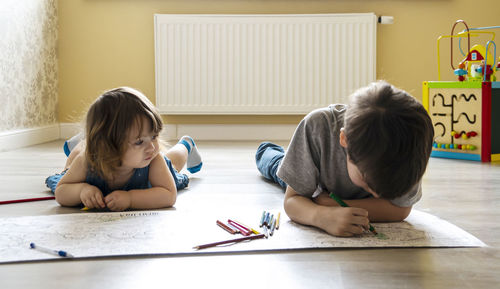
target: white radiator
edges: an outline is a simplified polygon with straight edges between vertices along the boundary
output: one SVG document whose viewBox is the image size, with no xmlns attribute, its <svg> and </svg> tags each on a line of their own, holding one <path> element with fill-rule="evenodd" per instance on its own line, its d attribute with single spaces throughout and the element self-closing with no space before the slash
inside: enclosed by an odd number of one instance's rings
<svg viewBox="0 0 500 289">
<path fill-rule="evenodd" d="M 332 103 L 344 103 L 348 101 L 348 95 L 356 89 L 376 80 L 376 29 L 377 17 L 371 13 L 358 14 L 276 15 L 185 15 L 155 14 L 155 25 L 156 105 L 162 113 L 171 114 L 303 114 Z"/>
</svg>

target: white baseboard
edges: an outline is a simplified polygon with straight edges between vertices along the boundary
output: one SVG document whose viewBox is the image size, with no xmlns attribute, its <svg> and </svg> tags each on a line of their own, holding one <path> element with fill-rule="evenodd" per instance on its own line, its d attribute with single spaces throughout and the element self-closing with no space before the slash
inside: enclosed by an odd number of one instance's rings
<svg viewBox="0 0 500 289">
<path fill-rule="evenodd" d="M 60 123 L 60 139 L 68 139 L 82 131 L 83 131 L 83 128 L 81 124 L 79 123 Z"/>
<path fill-rule="evenodd" d="M 4 151 L 11 150 L 56 140 L 60 138 L 60 125 L 58 124 L 51 125 L 40 127 L 15 130 L 10 131 L 0 132 L 0 151 Z"/>
<path fill-rule="evenodd" d="M 263 140 L 277 141 L 290 140 L 295 130 L 296 125 L 282 124 L 199 124 L 178 124 L 177 129 L 176 140 L 184 135 L 189 135 L 198 140 L 219 140 L 223 141 L 227 140 L 236 141 L 265 141 Z"/>
<path fill-rule="evenodd" d="M 166 124 L 162 133 L 162 138 L 167 141 L 173 141 L 177 140 L 184 135 L 189 135 L 198 140 L 223 141 L 286 141 L 290 140 L 297 125 L 287 124 L 183 124 Z M 0 152 L 43 143 L 60 139 L 68 139 L 82 130 L 81 123 L 60 123 L 47 126 L 10 131 L 0 132 Z"/>
</svg>

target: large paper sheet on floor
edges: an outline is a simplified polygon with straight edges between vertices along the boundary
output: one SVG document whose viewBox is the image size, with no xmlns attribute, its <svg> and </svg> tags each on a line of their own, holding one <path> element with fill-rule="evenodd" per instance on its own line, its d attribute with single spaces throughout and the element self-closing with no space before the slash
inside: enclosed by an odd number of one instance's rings
<svg viewBox="0 0 500 289">
<path fill-rule="evenodd" d="M 11 262 L 56 259 L 60 257 L 29 248 L 30 242 L 53 249 L 64 250 L 78 258 L 115 256 L 189 254 L 225 252 L 263 251 L 323 248 L 394 247 L 475 247 L 486 246 L 483 242 L 451 223 L 424 212 L 413 210 L 405 222 L 395 223 L 378 223 L 374 224 L 378 232 L 384 234 L 387 238 L 381 239 L 369 233 L 356 237 L 344 238 L 331 236 L 316 228 L 300 225 L 291 221 L 281 212 L 281 226 L 269 239 L 260 239 L 222 247 L 209 248 L 197 251 L 194 246 L 238 237 L 242 235 L 231 235 L 215 225 L 217 218 L 225 222 L 229 217 L 258 229 L 261 212 L 234 212 L 230 215 L 226 215 L 184 211 L 169 210 L 167 211 L 137 211 L 117 213 L 89 213 L 43 216 L 4 218 L 0 219 L 0 262 Z"/>
</svg>

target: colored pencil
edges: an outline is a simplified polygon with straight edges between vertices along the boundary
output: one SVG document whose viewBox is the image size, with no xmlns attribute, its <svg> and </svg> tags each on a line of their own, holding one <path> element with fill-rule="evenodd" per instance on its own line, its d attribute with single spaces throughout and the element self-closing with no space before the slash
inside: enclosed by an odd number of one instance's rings
<svg viewBox="0 0 500 289">
<path fill-rule="evenodd" d="M 345 202 L 333 193 L 330 193 L 329 196 L 337 202 L 340 206 L 345 207 L 349 207 Z M 374 227 L 370 224 L 369 225 L 369 230 L 375 235 L 377 235 L 378 234 Z"/>
<path fill-rule="evenodd" d="M 250 227 L 250 229 L 253 233 L 257 235 L 261 233 L 260 232 Z"/>
<path fill-rule="evenodd" d="M 268 226 L 263 226 L 263 227 L 265 238 L 268 238 L 269 236 L 269 231 L 267 227 Z"/>
<path fill-rule="evenodd" d="M 263 211 L 260 221 L 260 222 L 259 226 L 262 227 L 263 225 L 266 214 L 266 211 Z"/>
<path fill-rule="evenodd" d="M 192 248 L 198 250 L 225 244 L 237 243 L 239 242 L 251 240 L 258 239 L 265 237 L 265 235 L 264 234 L 261 234 L 257 235 L 253 235 L 240 238 L 233 239 L 229 240 L 221 241 L 207 244 L 199 245 Z"/>
<path fill-rule="evenodd" d="M 240 233 L 245 236 L 252 234 L 252 230 L 243 225 L 242 224 L 230 219 L 228 219 L 227 223 L 239 229 Z"/>
<path fill-rule="evenodd" d="M 278 212 L 276 224 L 276 228 L 278 231 L 280 224 L 280 212 Z"/>
<path fill-rule="evenodd" d="M 231 224 L 227 223 L 224 225 L 226 225 L 237 233 L 240 233 L 240 230 L 236 227 Z"/>
<path fill-rule="evenodd" d="M 218 220 L 216 222 L 217 225 L 226 231 L 232 234 L 236 234 L 237 232 L 230 227 L 225 224 L 222 222 Z"/>
<path fill-rule="evenodd" d="M 273 219 L 270 230 L 270 235 L 273 236 L 276 224 L 276 219 Z"/>
<path fill-rule="evenodd" d="M 0 201 L 0 205 L 7 204 L 17 203 L 28 202 L 39 201 L 48 200 L 52 200 L 56 198 L 53 196 L 49 196 L 51 197 L 40 197 L 36 198 L 18 199 L 14 200 Z"/>
<path fill-rule="evenodd" d="M 266 213 L 263 224 L 265 226 L 267 226 L 267 224 L 269 217 L 270 213 L 268 212 L 266 212 Z"/>
<path fill-rule="evenodd" d="M 50 254 L 62 257 L 73 258 L 75 257 L 71 254 L 65 251 L 61 250 L 55 250 L 47 248 L 37 245 L 36 244 L 32 242 L 31 244 L 30 242 L 30 248 L 33 249 Z"/>
<path fill-rule="evenodd" d="M 270 214 L 269 219 L 267 223 L 267 226 L 270 230 L 274 217 L 274 215 L 272 214 Z"/>
<path fill-rule="evenodd" d="M 253 233 L 257 235 L 261 233 L 260 232 L 251 227 L 240 222 L 235 220 L 232 220 L 232 222 L 233 222 L 253 232 Z"/>
</svg>

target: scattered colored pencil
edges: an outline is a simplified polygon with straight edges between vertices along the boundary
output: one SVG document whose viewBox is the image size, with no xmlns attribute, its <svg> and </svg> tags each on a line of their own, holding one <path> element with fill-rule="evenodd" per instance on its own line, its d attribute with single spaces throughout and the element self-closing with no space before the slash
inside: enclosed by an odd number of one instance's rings
<svg viewBox="0 0 500 289">
<path fill-rule="evenodd" d="M 263 226 L 266 215 L 266 211 L 263 211 L 260 221 L 259 226 L 261 227 Z"/>
<path fill-rule="evenodd" d="M 240 238 L 233 239 L 229 240 L 221 241 L 207 244 L 199 245 L 192 248 L 198 250 L 202 249 L 219 246 L 220 245 L 235 243 L 251 240 L 258 239 L 265 237 L 265 235 L 264 234 L 261 234 L 257 235 L 253 235 Z"/>
<path fill-rule="evenodd" d="M 50 196 L 51 197 L 28 198 L 26 199 L 18 199 L 14 200 L 0 201 L 0 205 L 7 204 L 17 203 L 28 202 L 38 201 L 49 200 L 54 200 L 55 198 L 54 196 Z"/>
<path fill-rule="evenodd" d="M 222 222 L 218 220 L 216 222 L 217 225 L 226 231 L 232 234 L 236 234 L 237 232 L 237 231 L 228 226 Z"/>
<path fill-rule="evenodd" d="M 268 230 L 267 226 L 263 226 L 263 229 L 265 237 L 266 238 L 270 237 L 269 236 L 269 228 Z"/>
<path fill-rule="evenodd" d="M 238 229 L 242 235 L 247 236 L 251 235 L 253 233 L 251 229 L 240 223 L 236 221 L 229 219 L 228 219 L 227 223 L 231 225 L 234 227 L 238 228 Z"/>
<path fill-rule="evenodd" d="M 263 224 L 265 226 L 267 226 L 270 215 L 269 211 L 268 213 L 267 211 L 266 213 Z"/>
<path fill-rule="evenodd" d="M 233 221 L 242 226 L 248 229 L 253 232 L 253 233 L 257 235 L 261 233 L 260 232 L 249 226 L 242 223 L 238 221 L 233 220 Z"/>
<path fill-rule="evenodd" d="M 278 212 L 276 224 L 276 228 L 278 231 L 280 224 L 280 212 Z"/>
<path fill-rule="evenodd" d="M 270 230 L 270 235 L 272 236 L 274 233 L 275 228 L 276 224 L 276 219 L 273 219 Z"/>
<path fill-rule="evenodd" d="M 224 224 L 226 225 L 237 233 L 240 233 L 240 230 L 236 227 L 228 223 Z"/>
<path fill-rule="evenodd" d="M 270 230 L 274 217 L 274 216 L 275 215 L 271 214 L 269 215 L 269 219 L 267 223 L 267 226 Z"/>
<path fill-rule="evenodd" d="M 65 251 L 61 250 L 55 250 L 47 248 L 37 245 L 36 244 L 32 242 L 31 244 L 30 242 L 30 248 L 33 249 L 50 254 L 62 257 L 73 258 L 75 257 L 71 254 Z"/>
</svg>

